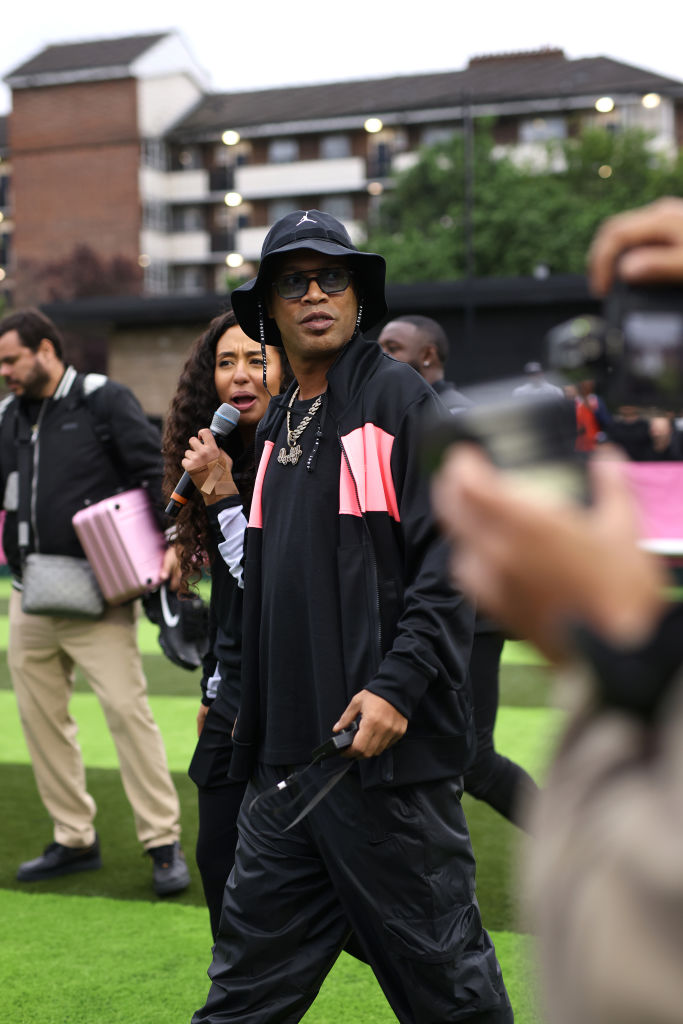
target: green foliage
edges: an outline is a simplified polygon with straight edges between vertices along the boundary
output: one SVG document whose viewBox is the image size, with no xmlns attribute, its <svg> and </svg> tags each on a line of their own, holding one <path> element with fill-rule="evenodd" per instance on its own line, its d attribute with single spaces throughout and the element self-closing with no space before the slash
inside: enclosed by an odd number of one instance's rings
<svg viewBox="0 0 683 1024">
<path fill-rule="evenodd" d="M 640 130 L 608 131 L 591 127 L 569 140 L 547 146 L 547 166 L 518 166 L 507 156 L 495 151 L 489 123 L 476 124 L 470 169 L 473 180 L 471 219 L 475 276 L 527 276 L 541 263 L 556 273 L 583 273 L 587 248 L 598 224 L 607 216 L 646 203 L 665 194 L 683 194 L 683 159 L 652 151 L 647 136 Z M 376 225 L 369 236 L 368 247 L 386 256 L 391 282 L 458 279 L 466 275 L 466 148 L 462 135 L 454 135 L 452 139 L 423 149 L 416 165 L 395 177 L 395 188 L 388 190 L 379 207 Z"/>
</svg>

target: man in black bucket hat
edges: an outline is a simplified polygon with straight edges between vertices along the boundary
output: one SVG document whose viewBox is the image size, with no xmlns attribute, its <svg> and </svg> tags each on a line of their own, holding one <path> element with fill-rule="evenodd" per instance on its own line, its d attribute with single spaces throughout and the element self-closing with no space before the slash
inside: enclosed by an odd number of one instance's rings
<svg viewBox="0 0 683 1024">
<path fill-rule="evenodd" d="M 310 209 L 286 215 L 266 235 L 258 276 L 232 293 L 233 306 L 243 331 L 257 341 L 284 346 L 296 379 L 286 395 L 273 398 L 256 435 L 257 476 L 252 497 L 246 545 L 242 700 L 234 732 L 231 774 L 250 781 L 239 818 L 235 867 L 227 885 L 207 1001 L 192 1022 L 259 1024 L 300 1021 L 352 931 L 400 1022 L 510 1023 L 513 1016 L 491 940 L 483 928 L 474 891 L 474 860 L 461 804 L 462 774 L 472 757 L 474 736 L 467 676 L 474 612 L 447 579 L 447 557 L 432 520 L 427 483 L 418 470 L 420 422 L 440 407 L 433 391 L 411 368 L 389 358 L 361 333 L 385 316 L 383 258 L 357 250 L 343 226 L 328 214 Z M 312 751 L 353 725 L 345 755 L 312 758 Z"/>
</svg>

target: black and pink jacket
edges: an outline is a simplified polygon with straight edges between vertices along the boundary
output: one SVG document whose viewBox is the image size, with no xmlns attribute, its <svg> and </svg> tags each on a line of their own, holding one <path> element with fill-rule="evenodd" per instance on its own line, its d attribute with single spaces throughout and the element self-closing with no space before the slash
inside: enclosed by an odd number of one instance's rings
<svg viewBox="0 0 683 1024">
<path fill-rule="evenodd" d="M 328 373 L 328 414 L 336 424 L 341 453 L 339 491 L 338 547 L 345 552 L 339 563 L 338 581 L 348 699 L 364 687 L 386 699 L 410 720 L 405 736 L 392 748 L 360 765 L 364 785 L 397 785 L 462 774 L 475 751 L 468 672 L 474 617 L 473 609 L 449 581 L 447 547 L 436 531 L 429 500 L 429 484 L 419 469 L 421 422 L 441 404 L 433 391 L 413 369 L 385 355 L 377 344 L 357 334 L 346 346 Z M 273 399 L 256 438 L 258 472 L 251 506 L 247 536 L 241 706 L 235 730 L 231 775 L 245 779 L 250 773 L 258 751 L 259 683 L 260 562 L 262 529 L 261 500 L 263 482 L 289 398 L 289 394 Z"/>
</svg>

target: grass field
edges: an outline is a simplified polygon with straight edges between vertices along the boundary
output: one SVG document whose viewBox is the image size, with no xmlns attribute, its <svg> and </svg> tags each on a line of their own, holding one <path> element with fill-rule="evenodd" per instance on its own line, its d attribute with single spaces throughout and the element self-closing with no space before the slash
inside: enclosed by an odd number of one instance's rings
<svg viewBox="0 0 683 1024">
<path fill-rule="evenodd" d="M 114 750 L 97 701 L 81 679 L 71 703 L 87 768 L 89 787 L 98 805 L 97 824 L 104 862 L 102 870 L 29 885 L 15 881 L 17 863 L 38 854 L 51 839 L 51 825 L 38 798 L 3 657 L 0 669 L 0 912 L 4 925 L 0 947 L 0 1021 L 21 1024 L 184 1024 L 206 996 L 211 937 L 193 852 L 197 821 L 194 787 L 185 774 L 194 744 L 194 720 L 198 698 L 198 676 L 171 665 L 159 651 L 155 628 L 145 620 L 140 624 L 140 637 L 154 714 L 164 737 L 169 760 L 182 805 L 183 839 L 192 875 L 192 886 L 180 896 L 161 901 L 152 894 L 150 861 L 141 854 L 119 778 Z M 543 1024 L 535 1003 L 536 987 L 530 937 L 520 932 L 514 868 L 524 843 L 516 829 L 486 806 L 464 797 L 478 864 L 478 895 L 486 928 L 492 933 L 518 1024 Z M 524 765 L 539 781 L 560 722 L 559 713 L 548 707 L 548 669 L 522 644 L 507 644 L 496 738 L 498 749 Z M 395 1020 L 369 969 L 342 953 L 306 1018 L 306 1024 L 388 1024 Z M 0 645 L 6 645 L 8 581 L 0 578 Z"/>
</svg>

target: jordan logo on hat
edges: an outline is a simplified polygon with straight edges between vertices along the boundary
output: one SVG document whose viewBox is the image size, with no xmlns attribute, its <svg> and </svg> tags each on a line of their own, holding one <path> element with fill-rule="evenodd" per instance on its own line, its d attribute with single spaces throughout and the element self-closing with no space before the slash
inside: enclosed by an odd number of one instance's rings
<svg viewBox="0 0 683 1024">
<path fill-rule="evenodd" d="M 318 223 L 312 219 L 307 216 L 309 211 L 305 211 L 303 217 L 297 223 L 297 227 L 303 223 L 307 222 L 314 223 Z"/>
</svg>

